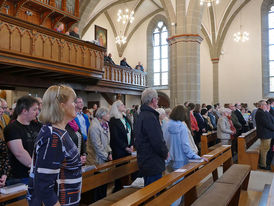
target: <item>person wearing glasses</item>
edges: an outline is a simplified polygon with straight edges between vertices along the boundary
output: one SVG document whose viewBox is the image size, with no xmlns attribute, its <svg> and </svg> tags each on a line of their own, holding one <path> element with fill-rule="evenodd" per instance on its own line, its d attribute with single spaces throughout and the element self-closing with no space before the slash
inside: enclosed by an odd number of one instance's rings
<svg viewBox="0 0 274 206">
<path fill-rule="evenodd" d="M 56 85 L 48 88 L 43 97 L 43 105 L 42 110 L 39 116 L 39 120 L 44 124 L 35 142 L 35 146 L 30 175 L 30 180 L 27 198 L 30 206 L 44 205 L 47 206 L 70 205 L 72 206 L 79 205 L 81 194 L 82 179 L 80 154 L 75 144 L 69 135 L 65 128 L 68 123 L 76 117 L 75 102 L 76 95 L 73 89 L 67 86 L 56 86 Z"/>
</svg>

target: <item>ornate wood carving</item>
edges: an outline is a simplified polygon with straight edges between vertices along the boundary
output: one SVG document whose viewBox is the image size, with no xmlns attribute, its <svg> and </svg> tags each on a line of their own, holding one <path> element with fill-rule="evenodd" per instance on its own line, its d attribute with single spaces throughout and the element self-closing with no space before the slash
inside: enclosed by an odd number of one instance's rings
<svg viewBox="0 0 274 206">
<path fill-rule="evenodd" d="M 20 0 L 17 4 L 15 9 L 14 10 L 14 16 L 17 16 L 19 11 L 20 11 L 20 10 L 24 5 L 24 4 L 28 2 L 30 0 Z"/>
<path fill-rule="evenodd" d="M 130 93 L 139 92 L 143 90 L 146 85 L 146 73 L 137 70 L 124 68 L 119 66 L 104 65 L 103 58 L 103 53 L 105 49 L 96 45 L 47 29 L 6 15 L 0 14 L 0 65 L 11 65 L 15 67 L 20 67 L 28 71 L 21 70 L 17 71 L 12 68 L 8 70 L 9 74 L 13 72 L 19 72 L 12 75 L 18 75 L 27 73 L 31 76 L 37 76 L 37 70 L 42 71 L 41 76 L 44 72 L 52 79 L 63 79 L 67 81 L 85 81 L 85 83 L 94 84 L 100 79 L 98 86 L 107 87 L 106 91 L 118 91 L 125 90 Z M 11 85 L 7 81 L 7 85 Z M 0 67 L 0 72 L 2 68 Z"/>
<path fill-rule="evenodd" d="M 0 0 L 0 13 L 5 4 L 7 0 Z"/>
<path fill-rule="evenodd" d="M 41 15 L 40 25 L 43 25 L 48 17 L 54 12 L 51 10 L 49 11 L 42 12 L 44 13 Z"/>
</svg>

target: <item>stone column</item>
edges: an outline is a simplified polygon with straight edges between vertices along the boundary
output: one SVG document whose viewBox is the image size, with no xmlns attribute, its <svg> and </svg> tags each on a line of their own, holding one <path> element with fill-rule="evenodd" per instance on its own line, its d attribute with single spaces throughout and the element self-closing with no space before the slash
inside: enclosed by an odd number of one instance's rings
<svg viewBox="0 0 274 206">
<path fill-rule="evenodd" d="M 218 82 L 219 78 L 218 74 L 219 75 L 218 71 L 219 69 L 219 58 L 213 58 L 211 59 L 213 66 L 213 102 L 214 104 L 219 102 L 219 84 Z"/>
<path fill-rule="evenodd" d="M 201 36 L 197 34 L 182 34 L 173 36 L 168 39 L 171 52 L 171 58 L 170 63 L 171 67 L 170 72 L 170 92 L 171 106 L 182 104 L 186 101 L 189 101 L 195 103 L 200 103 L 200 44 L 202 40 Z"/>
</svg>

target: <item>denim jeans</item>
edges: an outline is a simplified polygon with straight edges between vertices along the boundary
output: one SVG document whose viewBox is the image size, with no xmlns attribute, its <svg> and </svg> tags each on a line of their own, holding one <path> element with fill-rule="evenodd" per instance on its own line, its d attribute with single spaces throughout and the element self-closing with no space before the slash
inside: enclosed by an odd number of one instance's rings
<svg viewBox="0 0 274 206">
<path fill-rule="evenodd" d="M 145 176 L 144 179 L 144 186 L 146 186 L 156 181 L 162 177 L 162 173 L 152 176 Z"/>
</svg>

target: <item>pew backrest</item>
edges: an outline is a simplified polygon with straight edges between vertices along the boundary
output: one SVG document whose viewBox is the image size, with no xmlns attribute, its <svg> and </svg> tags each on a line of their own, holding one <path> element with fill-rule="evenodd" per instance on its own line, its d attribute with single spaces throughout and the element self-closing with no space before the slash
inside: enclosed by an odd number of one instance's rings
<svg viewBox="0 0 274 206">
<path fill-rule="evenodd" d="M 245 133 L 238 137 L 238 163 L 241 164 L 247 164 L 251 166 L 252 170 L 256 170 L 258 167 L 259 152 L 260 140 L 258 140 L 256 129 L 253 129 Z"/>
<path fill-rule="evenodd" d="M 195 163 L 190 163 L 182 167 L 181 169 L 187 169 L 183 172 L 173 172 L 169 174 L 164 176 L 160 179 L 128 196 L 113 204 L 115 206 L 124 206 L 129 205 L 133 206 L 142 204 L 151 205 L 169 205 L 183 195 L 188 193 L 192 191 L 200 181 L 206 177 L 211 173 L 216 170 L 219 166 L 224 165 L 224 172 L 232 165 L 232 156 L 230 146 L 221 146 L 205 156 L 209 159 L 209 162 Z M 183 178 L 185 178 L 178 183 L 174 185 L 174 183 Z M 198 197 L 194 195 L 193 201 Z"/>
<path fill-rule="evenodd" d="M 208 145 L 208 144 L 212 142 L 216 143 L 217 139 L 217 132 L 215 131 L 211 131 L 213 132 L 203 133 L 201 136 L 201 155 L 202 155 L 206 154 L 210 152 Z"/>
</svg>

